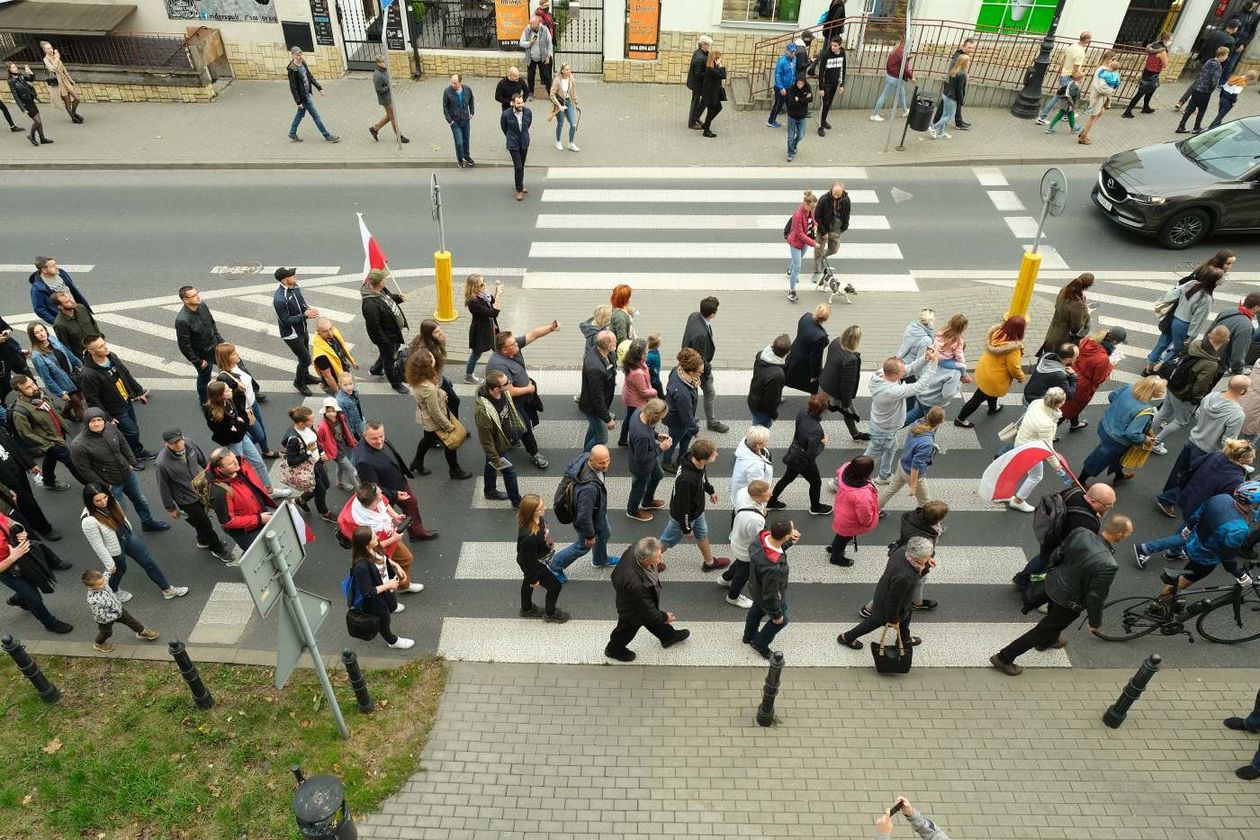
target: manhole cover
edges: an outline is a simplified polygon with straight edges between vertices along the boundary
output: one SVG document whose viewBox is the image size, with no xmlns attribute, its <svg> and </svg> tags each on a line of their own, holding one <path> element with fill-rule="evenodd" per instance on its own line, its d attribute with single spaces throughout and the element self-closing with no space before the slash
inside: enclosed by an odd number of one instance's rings
<svg viewBox="0 0 1260 840">
<path fill-rule="evenodd" d="M 1178 275 L 1183 277 L 1194 271 L 1200 264 L 1194 261 L 1181 261 L 1171 265 L 1171 271 Z"/>
<path fill-rule="evenodd" d="M 254 275 L 260 272 L 262 268 L 262 263 L 254 261 L 241 260 L 237 260 L 229 263 L 221 269 L 220 274 L 231 277 L 237 278 Z"/>
</svg>

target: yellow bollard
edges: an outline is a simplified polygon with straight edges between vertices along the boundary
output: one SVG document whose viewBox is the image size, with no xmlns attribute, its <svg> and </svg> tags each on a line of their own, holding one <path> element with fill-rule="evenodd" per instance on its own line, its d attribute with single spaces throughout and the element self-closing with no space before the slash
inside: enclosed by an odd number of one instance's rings
<svg viewBox="0 0 1260 840">
<path fill-rule="evenodd" d="M 435 281 L 437 297 L 437 309 L 434 314 L 434 318 L 441 322 L 450 322 L 456 320 L 458 315 L 454 305 L 452 278 L 452 260 L 450 251 L 438 251 L 434 253 L 435 267 Z"/>
<path fill-rule="evenodd" d="M 1016 285 L 1006 317 L 1021 316 L 1027 317 L 1027 312 L 1033 296 L 1035 283 L 1039 270 L 1042 258 L 1039 253 L 1026 252 L 1022 260 Z"/>
</svg>

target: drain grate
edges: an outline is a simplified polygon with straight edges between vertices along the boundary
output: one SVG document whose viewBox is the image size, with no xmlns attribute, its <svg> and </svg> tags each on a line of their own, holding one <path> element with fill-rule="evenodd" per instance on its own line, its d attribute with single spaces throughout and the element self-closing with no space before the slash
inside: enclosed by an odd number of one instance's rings
<svg viewBox="0 0 1260 840">
<path fill-rule="evenodd" d="M 1186 260 L 1173 263 L 1169 269 L 1180 277 L 1184 277 L 1194 271 L 1199 266 L 1198 262 Z"/>
</svg>

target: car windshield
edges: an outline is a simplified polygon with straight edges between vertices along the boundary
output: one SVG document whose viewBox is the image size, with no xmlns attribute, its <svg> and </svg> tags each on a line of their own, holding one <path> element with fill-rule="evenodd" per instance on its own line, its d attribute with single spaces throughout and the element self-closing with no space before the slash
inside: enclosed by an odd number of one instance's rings
<svg viewBox="0 0 1260 840">
<path fill-rule="evenodd" d="M 1260 136 L 1241 121 L 1234 121 L 1185 140 L 1177 144 L 1183 155 L 1210 173 L 1220 178 L 1239 179 L 1252 168 L 1260 157 Z"/>
</svg>

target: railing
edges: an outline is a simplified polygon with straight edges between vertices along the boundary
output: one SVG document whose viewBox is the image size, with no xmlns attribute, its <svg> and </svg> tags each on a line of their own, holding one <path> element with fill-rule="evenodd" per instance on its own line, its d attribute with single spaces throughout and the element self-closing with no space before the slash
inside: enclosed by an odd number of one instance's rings
<svg viewBox="0 0 1260 840">
<path fill-rule="evenodd" d="M 414 44 L 421 48 L 454 49 L 488 49 L 497 48 L 494 3 L 488 0 L 425 0 L 414 5 L 421 13 L 415 22 L 414 33 Z"/>
<path fill-rule="evenodd" d="M 915 82 L 921 86 L 930 79 L 943 80 L 948 74 L 952 54 L 968 38 L 975 38 L 977 43 L 968 73 L 968 84 L 1020 90 L 1024 84 L 1026 70 L 1039 54 L 1044 36 L 977 32 L 974 25 L 956 21 L 934 20 L 912 20 L 909 51 Z M 847 74 L 882 76 L 889 57 L 898 39 L 904 35 L 905 20 L 889 18 L 850 17 L 845 19 L 843 40 L 847 56 Z M 1117 98 L 1126 99 L 1134 95 L 1145 58 L 1144 49 L 1094 41 L 1086 50 L 1085 67 L 1088 76 L 1099 64 L 1104 53 L 1114 50 L 1120 54 L 1122 86 Z M 754 47 L 750 73 L 753 97 L 770 95 L 774 65 L 789 39 L 797 38 L 803 30 L 759 41 Z M 1045 93 L 1054 93 L 1066 48 L 1076 42 L 1074 38 L 1056 38 L 1043 88 Z M 811 53 L 815 55 L 822 49 L 822 26 L 809 27 L 815 38 Z"/>
<path fill-rule="evenodd" d="M 185 37 L 180 35 L 131 33 L 86 36 L 7 33 L 2 53 L 4 62 L 16 62 L 19 66 L 30 64 L 33 69 L 42 68 L 43 52 L 39 45 L 40 40 L 50 40 L 60 52 L 63 63 L 70 66 L 81 65 L 98 65 L 133 68 L 181 69 L 193 68 Z"/>
</svg>

